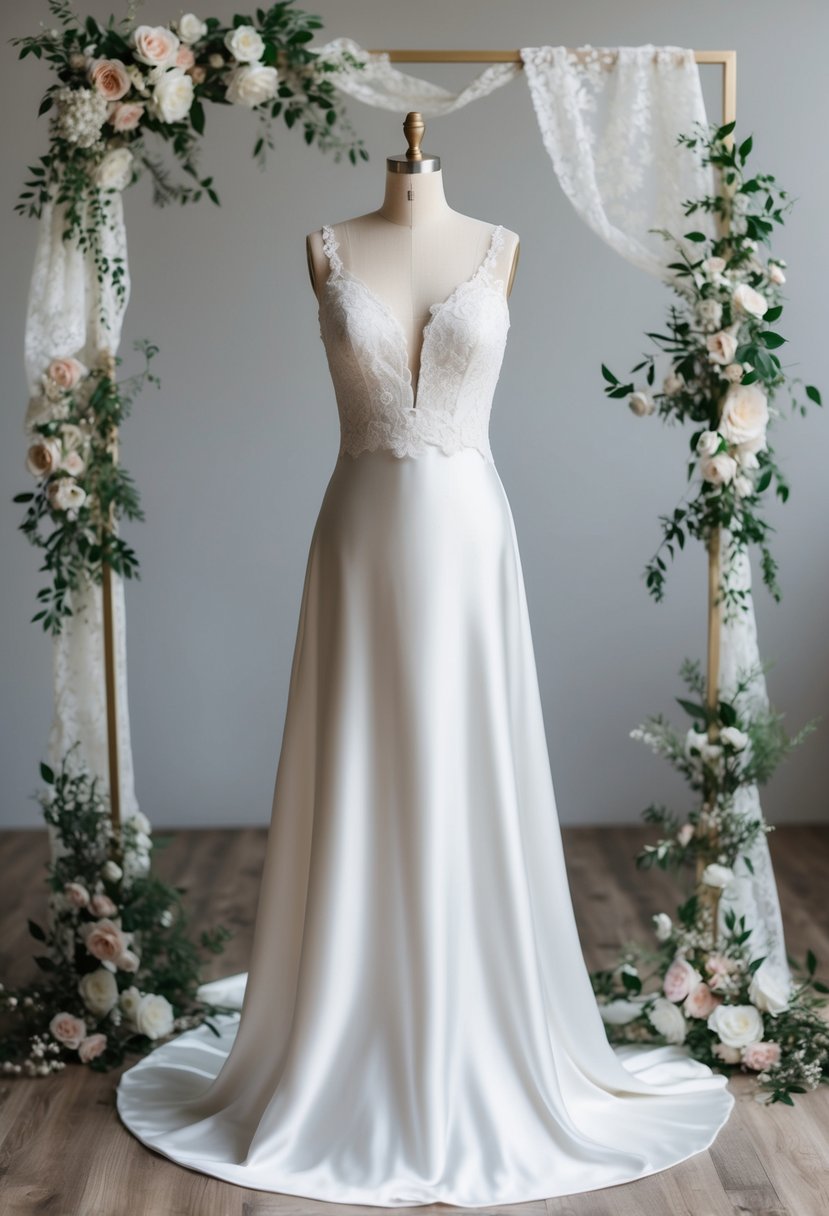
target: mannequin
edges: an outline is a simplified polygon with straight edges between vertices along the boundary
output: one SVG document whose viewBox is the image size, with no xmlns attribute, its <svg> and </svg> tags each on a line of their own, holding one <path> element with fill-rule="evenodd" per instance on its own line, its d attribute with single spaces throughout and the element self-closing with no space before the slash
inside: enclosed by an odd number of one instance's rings
<svg viewBox="0 0 829 1216">
<path fill-rule="evenodd" d="M 472 275 L 485 254 L 493 225 L 453 210 L 446 201 L 440 157 L 423 154 L 420 147 L 425 125 L 419 112 L 410 112 L 402 125 L 408 141 L 407 153 L 388 157 L 384 201 L 379 209 L 335 225 L 344 259 L 371 291 L 389 306 L 400 323 L 407 338 L 412 384 L 416 391 L 424 325 L 429 321 L 431 304 L 444 300 L 458 284 Z M 318 298 L 329 272 L 320 230 L 315 230 L 306 237 L 309 274 Z M 511 290 L 518 262 L 519 237 L 507 228 L 495 273 L 507 280 L 507 297 Z"/>
</svg>

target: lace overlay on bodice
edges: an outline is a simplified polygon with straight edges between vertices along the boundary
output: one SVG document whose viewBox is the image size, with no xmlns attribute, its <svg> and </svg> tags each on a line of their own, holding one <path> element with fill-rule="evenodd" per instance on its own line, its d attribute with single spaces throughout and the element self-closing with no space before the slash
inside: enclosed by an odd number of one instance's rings
<svg viewBox="0 0 829 1216">
<path fill-rule="evenodd" d="M 499 224 L 493 229 L 485 257 L 472 276 L 458 285 L 446 299 L 430 306 L 430 318 L 424 327 L 417 384 L 413 387 L 407 338 L 402 326 L 390 307 L 343 263 L 332 225 L 322 226 L 322 238 L 330 269 L 320 297 L 319 323 L 336 397 L 341 429 L 340 452 L 356 456 L 365 451 L 387 449 L 399 457 L 418 455 L 431 445 L 450 455 L 464 448 L 476 449 L 489 463 L 493 461 L 488 432 L 492 402 L 503 359 L 510 319 L 504 282 L 493 271 L 493 264 L 503 244 L 504 228 Z"/>
</svg>

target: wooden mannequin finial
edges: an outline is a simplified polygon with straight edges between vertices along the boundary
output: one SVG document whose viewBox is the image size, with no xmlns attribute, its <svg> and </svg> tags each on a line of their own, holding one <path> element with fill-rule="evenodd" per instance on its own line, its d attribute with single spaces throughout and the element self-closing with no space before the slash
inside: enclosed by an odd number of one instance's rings
<svg viewBox="0 0 829 1216">
<path fill-rule="evenodd" d="M 424 158 L 421 149 L 421 144 L 425 130 L 425 125 L 421 112 L 409 112 L 404 120 L 403 129 L 408 142 L 406 154 L 407 159 L 420 161 Z"/>
</svg>

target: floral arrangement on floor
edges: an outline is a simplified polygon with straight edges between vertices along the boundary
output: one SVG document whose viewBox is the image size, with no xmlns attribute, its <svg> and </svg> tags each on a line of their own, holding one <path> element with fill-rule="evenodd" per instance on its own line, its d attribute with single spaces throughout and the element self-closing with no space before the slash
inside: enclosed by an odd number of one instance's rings
<svg viewBox="0 0 829 1216">
<path fill-rule="evenodd" d="M 692 1056 L 716 1068 L 748 1071 L 758 1077 L 761 1101 L 792 1103 L 793 1097 L 829 1080 L 829 1026 L 824 1015 L 828 987 L 816 977 L 817 959 L 809 950 L 804 966 L 789 958 L 792 974 L 780 975 L 755 944 L 755 928 L 728 906 L 737 878 L 752 872 L 751 847 L 771 829 L 748 793 L 768 781 L 780 761 L 814 729 L 812 723 L 790 738 L 779 715 L 755 694 L 764 669 L 742 672 L 729 696 L 710 697 L 699 665 L 686 661 L 681 672 L 688 693 L 676 699 L 691 719 L 690 729 L 678 732 L 662 714 L 650 717 L 631 734 L 668 760 L 690 787 L 695 806 L 686 817 L 652 804 L 642 816 L 662 834 L 636 858 L 640 868 L 694 869 L 694 882 L 673 918 L 661 911 L 653 917 L 657 945 L 629 944 L 615 967 L 594 972 L 591 977 L 611 1041 L 686 1044 Z M 783 313 L 784 260 L 759 254 L 791 204 L 771 175 L 746 173 L 752 139 L 732 145 L 733 122 L 680 141 L 718 169 L 718 193 L 685 203 L 687 216 L 703 211 L 715 215 L 722 235 L 713 240 L 697 230 L 684 234 L 685 246 L 666 230 L 658 230 L 677 250 L 672 284 L 679 301 L 670 308 L 666 332 L 647 335 L 670 360 L 660 392 L 651 392 L 656 378 L 655 356 L 649 353 L 631 372 L 645 371 L 647 390 L 623 383 L 603 364 L 606 395 L 625 399 L 637 417 L 657 413 L 668 423 L 694 423 L 686 498 L 670 515 L 662 516 L 662 543 L 646 568 L 646 588 L 657 602 L 664 598 L 667 562 L 690 536 L 707 544 L 722 530 L 728 545 L 716 594 L 723 620 L 734 619 L 749 604 L 737 561 L 751 543 L 760 545 L 764 583 L 778 599 L 777 566 L 767 544 L 770 527 L 762 512 L 762 496 L 774 480 L 777 494 L 784 502 L 790 493 L 767 438 L 776 396 L 788 388 L 793 411 L 804 414 L 807 400 L 821 405 L 818 388 L 805 384 L 803 401 L 775 353 L 786 341 L 772 326 Z M 684 248 L 697 245 L 700 257 L 692 258 Z"/>
<path fill-rule="evenodd" d="M 203 959 L 220 952 L 231 934 L 221 926 L 202 933 L 197 946 L 190 938 L 180 888 L 166 884 L 151 872 L 152 839 L 148 819 L 140 813 L 129 818 L 117 834 L 111 825 L 108 801 L 89 774 L 77 764 L 71 747 L 58 773 L 40 765 L 47 792 L 38 796 L 56 847 L 48 872 L 50 922 L 47 929 L 30 920 L 28 930 L 44 951 L 34 959 L 43 979 L 18 987 L 0 987 L 0 1068 L 7 1074 L 41 1076 L 61 1070 L 69 1062 L 81 1062 L 101 1071 L 120 1064 L 128 1053 L 145 1053 L 160 1039 L 204 1021 L 216 1030 L 210 1019 L 216 1014 L 231 1011 L 196 999 Z"/>
<path fill-rule="evenodd" d="M 138 562 L 134 550 L 119 536 L 113 524 L 122 518 L 143 519 L 139 497 L 130 475 L 117 460 L 117 433 L 139 391 L 147 382 L 159 387 L 159 381 L 150 368 L 158 348 L 144 340 L 134 345 L 144 356 L 144 368 L 137 374 L 118 381 L 107 366 L 90 369 L 73 357 L 51 359 L 41 378 L 41 391 L 29 401 L 25 424 L 31 440 L 25 465 L 37 482 L 37 489 L 16 494 L 14 501 L 27 506 L 20 528 L 29 541 L 44 552 L 42 569 L 52 581 L 36 594 L 41 606 L 31 620 L 42 622 L 43 629 L 57 635 L 64 618 L 72 613 L 71 592 L 81 589 L 86 579 L 101 583 L 104 563 L 124 577 L 138 577 Z"/>
<path fill-rule="evenodd" d="M 753 145 L 751 136 L 736 148 L 728 145 L 734 122 L 699 135 L 678 137 L 690 149 L 700 148 L 701 161 L 719 169 L 719 192 L 685 204 L 686 215 L 704 212 L 717 216 L 724 233 L 712 241 L 700 231 L 685 232 L 683 240 L 699 247 L 699 258 L 690 258 L 681 242 L 667 230 L 657 230 L 676 250 L 677 261 L 669 265 L 678 302 L 670 308 L 665 333 L 647 333 L 652 342 L 670 361 L 659 392 L 651 391 L 656 379 L 656 357 L 652 352 L 632 369 L 632 375 L 645 369 L 646 390 L 621 381 L 606 365 L 601 365 L 608 397 L 627 400 L 632 412 L 641 417 L 656 413 L 669 424 L 689 421 L 696 426 L 690 439 L 689 491 L 672 513 L 661 517 L 662 541 L 646 567 L 646 588 L 657 602 L 664 598 L 668 559 L 684 546 L 687 535 L 705 541 L 715 527 L 728 529 L 730 554 L 722 569 L 733 569 L 735 555 L 752 543 L 761 546 L 763 580 L 774 597 L 779 599 L 776 562 L 767 543 L 771 528 L 762 511 L 762 497 L 774 480 L 776 495 L 785 502 L 790 491 L 767 438 L 769 421 L 780 414 L 773 402 L 786 389 L 794 412 L 806 413 L 806 400 L 822 405 L 819 389 L 788 376 L 776 352 L 787 340 L 773 327 L 782 316 L 786 261 L 759 253 L 792 204 L 771 174 L 749 174 L 745 167 Z M 726 579 L 720 589 L 727 614 L 739 608 L 743 593 Z"/>
<path fill-rule="evenodd" d="M 237 14 L 228 25 L 187 12 L 166 27 L 134 23 L 137 5 L 131 3 L 120 23 L 111 17 L 106 25 L 79 16 L 66 0 L 47 0 L 57 26 L 13 41 L 21 58 L 31 55 L 50 63 L 58 78 L 45 92 L 39 113 L 50 113 L 50 148 L 30 170 L 16 209 L 23 215 L 39 216 L 45 203 L 53 200 L 65 207 L 65 238 L 94 253 L 99 274 L 121 287 L 117 266 L 109 264 L 101 248 L 100 231 L 108 223 L 106 197 L 127 187 L 145 171 L 152 177 L 155 203 L 191 203 L 205 196 L 219 204 L 212 177 L 200 177 L 197 164 L 205 122 L 205 102 L 241 106 L 256 113 L 261 125 L 253 154 L 263 166 L 268 149 L 274 149 L 272 125 L 280 116 L 288 128 L 302 127 L 306 143 L 332 152 L 338 162 L 346 151 L 351 162 L 369 158 L 363 143 L 353 132 L 330 77 L 344 66 L 363 66 L 348 52 L 335 62 L 326 60 L 307 47 L 323 24 L 320 18 L 294 7 L 293 0 L 284 0 L 250 15 Z M 166 143 L 192 184 L 173 181 L 163 161 L 151 150 L 152 137 Z"/>
</svg>

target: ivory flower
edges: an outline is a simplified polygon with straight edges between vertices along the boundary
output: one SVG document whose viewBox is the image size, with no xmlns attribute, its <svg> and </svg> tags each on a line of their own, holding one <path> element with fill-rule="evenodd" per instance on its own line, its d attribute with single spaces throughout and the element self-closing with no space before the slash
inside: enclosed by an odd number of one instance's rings
<svg viewBox="0 0 829 1216">
<path fill-rule="evenodd" d="M 60 467 L 72 476 L 77 477 L 83 473 L 85 468 L 85 462 L 76 449 L 71 449 L 61 460 Z"/>
<path fill-rule="evenodd" d="M 785 1011 L 789 1007 L 791 992 L 790 982 L 765 961 L 753 975 L 749 988 L 749 998 L 757 1008 L 774 1016 Z"/>
<path fill-rule="evenodd" d="M 629 407 L 634 414 L 640 417 L 649 415 L 653 413 L 655 409 L 655 404 L 648 394 L 640 391 L 632 393 L 628 400 Z"/>
<path fill-rule="evenodd" d="M 61 458 L 61 446 L 55 438 L 41 438 L 29 447 L 26 458 L 26 467 L 33 476 L 39 479 L 49 476 L 59 466 Z"/>
<path fill-rule="evenodd" d="M 226 93 L 227 101 L 253 108 L 275 97 L 277 89 L 278 78 L 276 69 L 256 63 L 243 65 L 233 70 L 229 78 Z"/>
<path fill-rule="evenodd" d="M 134 1021 L 142 998 L 142 995 L 136 986 L 131 986 L 120 993 L 119 1004 L 123 1013 L 128 1020 Z"/>
<path fill-rule="evenodd" d="M 752 1005 L 739 1006 L 724 1004 L 719 1005 L 707 1019 L 707 1026 L 717 1034 L 721 1042 L 730 1047 L 742 1048 L 763 1038 L 764 1031 L 762 1018 L 758 1010 Z"/>
<path fill-rule="evenodd" d="M 111 917 L 116 915 L 118 910 L 115 904 L 108 895 L 101 893 L 97 893 L 90 898 L 89 903 L 89 909 L 91 913 L 97 917 Z"/>
<path fill-rule="evenodd" d="M 766 393 L 756 384 L 747 385 L 736 384 L 731 386 L 725 394 L 720 423 L 720 430 L 729 442 L 738 445 L 760 442 L 764 444 L 769 415 Z"/>
<path fill-rule="evenodd" d="M 56 511 L 76 511 L 81 507 L 86 499 L 86 493 L 80 485 L 69 475 L 50 482 L 47 488 L 47 496 L 50 506 Z"/>
<path fill-rule="evenodd" d="M 655 935 L 658 941 L 663 942 L 669 939 L 673 930 L 673 925 L 670 916 L 664 913 L 657 913 L 652 917 Z"/>
<path fill-rule="evenodd" d="M 90 898 L 88 890 L 83 884 L 74 882 L 64 884 L 63 894 L 66 900 L 69 905 L 75 908 L 84 908 L 89 902 Z"/>
<path fill-rule="evenodd" d="M 768 269 L 768 276 L 770 281 L 776 285 L 783 285 L 786 281 L 786 276 L 780 266 L 775 263 L 770 263 Z"/>
<path fill-rule="evenodd" d="M 152 994 L 148 994 L 141 997 L 134 1019 L 137 1031 L 153 1040 L 166 1036 L 172 1031 L 174 1019 L 172 1007 L 164 996 Z"/>
<path fill-rule="evenodd" d="M 133 155 L 127 147 L 120 147 L 112 150 L 107 153 L 95 170 L 95 181 L 101 189 L 123 190 L 130 183 L 132 175 Z"/>
<path fill-rule="evenodd" d="M 732 748 L 736 751 L 740 751 L 744 750 L 748 743 L 749 739 L 747 734 L 735 726 L 723 727 L 720 733 L 720 740 Z"/>
<path fill-rule="evenodd" d="M 711 456 L 718 450 L 721 441 L 721 437 L 717 431 L 706 430 L 700 434 L 696 444 L 696 451 L 699 457 Z"/>
<path fill-rule="evenodd" d="M 721 330 L 708 336 L 706 342 L 709 361 L 724 365 L 732 363 L 737 347 L 737 338 L 727 330 Z"/>
<path fill-rule="evenodd" d="M 685 384 L 684 378 L 680 375 L 672 371 L 664 378 L 663 385 L 663 391 L 667 396 L 672 396 L 681 391 Z"/>
<path fill-rule="evenodd" d="M 112 860 L 108 860 L 102 868 L 101 872 L 103 879 L 111 881 L 118 881 L 123 875 L 123 870 L 117 863 Z"/>
<path fill-rule="evenodd" d="M 192 13 L 186 13 L 179 20 L 177 24 L 178 36 L 183 43 L 190 45 L 198 41 L 207 34 L 207 26 L 205 22 Z"/>
<path fill-rule="evenodd" d="M 762 317 L 767 310 L 768 304 L 765 298 L 753 288 L 747 284 L 740 284 L 733 293 L 732 298 L 734 304 L 742 312 L 758 318 Z"/>
<path fill-rule="evenodd" d="M 679 844 L 683 847 L 687 847 L 694 835 L 694 826 L 690 823 L 685 823 L 677 830 L 677 839 Z"/>
<path fill-rule="evenodd" d="M 153 91 L 153 108 L 157 116 L 165 123 L 175 123 L 185 118 L 189 112 L 193 101 L 193 80 L 178 67 L 165 72 L 158 80 Z"/>
<path fill-rule="evenodd" d="M 670 1000 L 661 997 L 656 999 L 648 1012 L 648 1017 L 654 1027 L 669 1043 L 680 1044 L 684 1042 L 687 1031 L 687 1025 L 684 1017 L 678 1006 Z"/>
<path fill-rule="evenodd" d="M 696 985 L 700 983 L 702 978 L 698 971 L 684 958 L 678 956 L 671 964 L 667 971 L 663 980 L 663 990 L 666 997 L 673 1002 L 683 1000 Z"/>
<path fill-rule="evenodd" d="M 163 65 L 174 62 L 179 46 L 179 38 L 164 26 L 152 27 L 145 25 L 140 25 L 134 31 L 132 39 L 136 59 L 149 66 Z"/>
<path fill-rule="evenodd" d="M 93 1015 L 100 1017 L 109 1013 L 118 1001 L 118 991 L 115 977 L 108 969 L 102 967 L 83 975 L 78 985 L 78 989 L 85 1005 Z"/>
<path fill-rule="evenodd" d="M 734 872 L 730 867 L 715 863 L 711 863 L 705 867 L 702 875 L 701 880 L 704 885 L 719 889 L 725 889 L 734 878 Z"/>
<path fill-rule="evenodd" d="M 719 1043 L 713 1046 L 713 1054 L 726 1064 L 736 1064 L 740 1062 L 742 1057 L 742 1053 L 740 1048 L 730 1046 L 723 1043 Z"/>
<path fill-rule="evenodd" d="M 225 37 L 225 45 L 237 61 L 245 63 L 255 63 L 261 59 L 265 49 L 265 44 L 260 34 L 251 25 L 242 25 L 228 31 Z"/>
<path fill-rule="evenodd" d="M 731 481 L 736 474 L 737 466 L 735 459 L 724 451 L 700 461 L 700 471 L 703 479 L 712 484 L 721 486 Z"/>
</svg>

